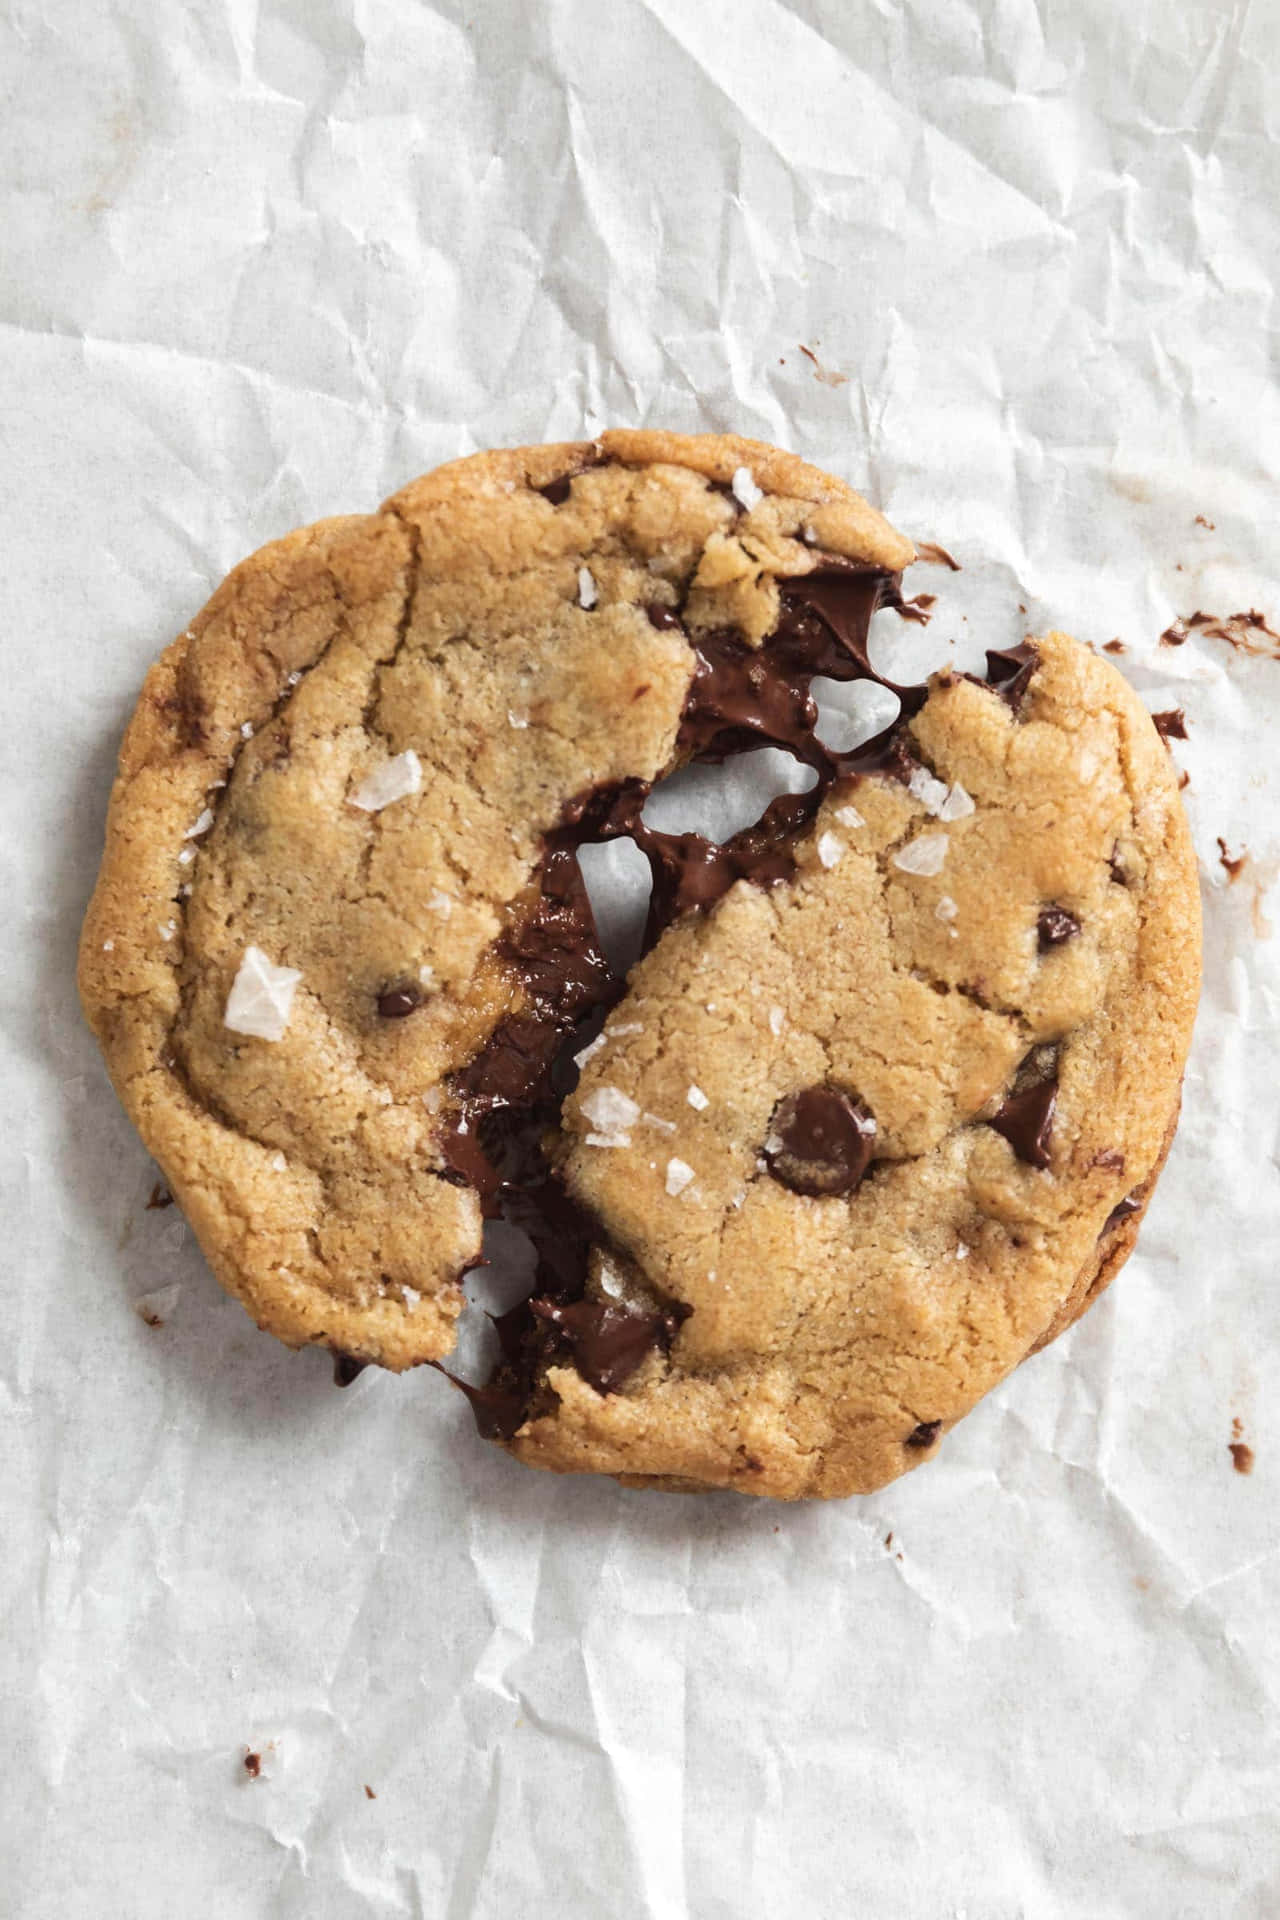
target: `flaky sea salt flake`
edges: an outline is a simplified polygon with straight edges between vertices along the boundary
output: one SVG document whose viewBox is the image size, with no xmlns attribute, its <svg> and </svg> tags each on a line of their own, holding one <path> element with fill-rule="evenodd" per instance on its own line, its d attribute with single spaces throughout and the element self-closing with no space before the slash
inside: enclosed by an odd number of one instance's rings
<svg viewBox="0 0 1280 1920">
<path fill-rule="evenodd" d="M 844 805 L 834 810 L 834 818 L 847 828 L 859 828 L 866 825 L 865 819 L 853 805 Z"/>
<path fill-rule="evenodd" d="M 950 895 L 942 895 L 935 906 L 935 917 L 939 920 L 945 922 L 953 921 L 957 916 L 958 910 L 956 903 Z"/>
<path fill-rule="evenodd" d="M 838 864 L 844 851 L 844 844 L 837 835 L 828 831 L 823 833 L 818 839 L 816 848 L 819 861 L 824 868 L 830 870 Z"/>
<path fill-rule="evenodd" d="M 161 1328 L 171 1317 L 181 1293 L 181 1286 L 176 1281 L 138 1296 L 132 1303 L 134 1311 L 150 1327 Z"/>
<path fill-rule="evenodd" d="M 580 1051 L 573 1056 L 575 1066 L 581 1071 L 604 1047 L 606 1043 L 606 1036 L 602 1033 L 590 1042 Z"/>
<path fill-rule="evenodd" d="M 710 1102 L 708 1097 L 702 1089 L 695 1084 L 691 1084 L 688 1089 L 687 1096 L 688 1104 L 697 1111 L 703 1111 L 709 1106 Z"/>
<path fill-rule="evenodd" d="M 631 1136 L 628 1132 L 610 1133 L 591 1131 L 585 1135 L 585 1144 L 590 1147 L 599 1148 L 624 1148 L 631 1146 Z"/>
<path fill-rule="evenodd" d="M 667 1163 L 665 1185 L 667 1194 L 672 1197 L 677 1197 L 692 1183 L 696 1176 L 693 1168 L 680 1158 L 672 1156 Z"/>
<path fill-rule="evenodd" d="M 628 1130 L 642 1115 L 638 1104 L 619 1089 L 606 1085 L 594 1090 L 582 1103 L 582 1112 L 594 1128 L 605 1134 L 615 1134 Z"/>
<path fill-rule="evenodd" d="M 578 589 L 578 603 L 583 610 L 593 610 L 598 603 L 598 591 L 597 584 L 589 568 L 583 566 L 578 569 L 577 579 Z"/>
<path fill-rule="evenodd" d="M 201 812 L 192 825 L 186 829 L 182 837 L 185 841 L 197 838 L 209 831 L 214 822 L 214 816 L 212 810 L 206 806 Z"/>
<path fill-rule="evenodd" d="M 940 814 L 948 796 L 946 783 L 937 779 L 925 767 L 916 767 L 912 772 L 908 782 L 908 789 L 926 810 L 937 818 Z"/>
<path fill-rule="evenodd" d="M 675 1133 L 677 1129 L 675 1123 L 647 1111 L 642 1114 L 643 1121 L 661 1131 L 668 1133 Z"/>
<path fill-rule="evenodd" d="M 273 1155 L 269 1164 L 274 1171 L 283 1172 L 287 1170 L 287 1159 L 283 1152 L 277 1150 Z"/>
<path fill-rule="evenodd" d="M 732 477 L 731 488 L 734 497 L 743 509 L 749 512 L 759 505 L 764 496 L 762 489 L 758 486 L 750 469 L 744 465 L 736 469 Z"/>
<path fill-rule="evenodd" d="M 939 817 L 946 822 L 951 822 L 968 816 L 975 812 L 975 803 L 964 787 L 958 782 L 951 786 L 939 811 Z"/>
<path fill-rule="evenodd" d="M 419 791 L 422 777 L 420 761 L 414 750 L 408 749 L 372 768 L 364 777 L 350 796 L 350 805 L 367 812 L 377 812 L 396 801 Z"/>
<path fill-rule="evenodd" d="M 300 970 L 275 966 L 260 948 L 251 944 L 246 949 L 228 997 L 224 1014 L 224 1024 L 232 1031 L 272 1042 L 282 1039 L 289 1023 L 294 995 L 302 976 Z"/>
<path fill-rule="evenodd" d="M 771 1033 L 776 1037 L 782 1034 L 785 1023 L 785 1012 L 781 1007 L 775 1005 L 769 1010 L 768 1022 Z"/>
<path fill-rule="evenodd" d="M 922 834 L 892 855 L 892 864 L 900 870 L 913 875 L 925 877 L 934 876 L 941 871 L 946 860 L 949 842 L 946 833 Z"/>
</svg>

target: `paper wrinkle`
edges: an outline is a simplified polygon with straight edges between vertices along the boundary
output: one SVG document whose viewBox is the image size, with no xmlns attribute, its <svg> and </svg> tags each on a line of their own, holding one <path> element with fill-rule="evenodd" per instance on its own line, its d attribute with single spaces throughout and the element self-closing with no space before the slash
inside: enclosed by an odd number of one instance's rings
<svg viewBox="0 0 1280 1920">
<path fill-rule="evenodd" d="M 1273 22 L 1241 0 L 1184 11 L 953 0 L 924 10 L 819 0 L 625 0 L 297 9 L 269 0 L 219 16 L 117 0 L 66 28 L 28 8 L 3 41 L 12 78 L 0 134 L 0 424 L 12 664 L 0 868 L 13 937 L 2 1041 L 14 1115 L 0 1176 L 6 1226 L 0 1677 L 10 1769 L 0 1822 L 7 1897 L 23 1920 L 103 1913 L 505 1919 L 517 1912 L 671 1920 L 864 1910 L 882 1919 L 1079 1920 L 1162 1911 L 1271 1920 L 1280 1896 L 1280 1519 L 1275 1498 L 1280 1352 L 1272 1308 L 1280 1198 L 1280 824 L 1275 771 L 1280 665 L 1194 631 L 1180 648 L 1158 644 L 1174 619 L 1258 608 L 1280 629 L 1278 390 L 1270 347 L 1280 178 L 1267 83 L 1280 51 Z M 419 471 L 476 447 L 591 435 L 613 423 L 773 438 L 854 481 L 916 539 L 941 541 L 964 569 L 918 568 L 908 585 L 939 596 L 925 633 L 878 615 L 874 657 L 908 677 L 1059 624 L 1114 655 L 1150 709 L 1184 708 L 1189 738 L 1174 742 L 1203 879 L 1206 984 L 1179 1134 L 1136 1254 L 1103 1304 L 977 1408 L 926 1469 L 860 1503 L 797 1510 L 528 1474 L 477 1442 L 461 1399 L 434 1373 L 330 1387 L 325 1355 L 287 1355 L 218 1292 L 178 1214 L 144 1209 L 156 1175 L 115 1103 L 73 1001 L 74 938 L 96 865 L 116 740 L 148 662 L 246 551 L 315 517 L 371 508 Z M 741 765 L 699 804 L 722 830 L 780 788 Z M 597 863 L 602 918 L 625 917 L 635 873 L 619 848 Z M 243 1754 L 282 1741 L 280 1771 L 250 1782 Z M 179 1286 L 174 1310 L 150 1328 L 134 1303 Z M 1234 1420 L 1257 1464 L 1233 1471 Z"/>
</svg>

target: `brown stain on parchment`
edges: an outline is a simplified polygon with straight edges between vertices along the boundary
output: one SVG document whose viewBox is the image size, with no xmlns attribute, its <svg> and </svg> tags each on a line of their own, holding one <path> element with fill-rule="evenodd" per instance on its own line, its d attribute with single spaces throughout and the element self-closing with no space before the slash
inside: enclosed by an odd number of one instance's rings
<svg viewBox="0 0 1280 1920">
<path fill-rule="evenodd" d="M 1243 1429 L 1241 1420 L 1237 1417 L 1232 1420 L 1232 1438 L 1227 1444 L 1232 1458 L 1233 1466 L 1236 1472 L 1245 1475 L 1252 1473 L 1256 1457 L 1253 1449 L 1243 1438 Z"/>
<path fill-rule="evenodd" d="M 1221 640 L 1236 650 L 1252 657 L 1280 659 L 1280 633 L 1271 628 L 1265 616 L 1255 608 L 1221 617 L 1199 610 L 1184 618 L 1176 619 L 1160 636 L 1160 646 L 1175 647 L 1182 646 L 1193 633 L 1199 633 L 1208 638 Z"/>
<path fill-rule="evenodd" d="M 837 388 L 847 383 L 848 376 L 835 370 L 824 367 L 814 350 L 801 342 L 798 350 L 811 362 L 815 379 L 827 386 Z"/>
</svg>

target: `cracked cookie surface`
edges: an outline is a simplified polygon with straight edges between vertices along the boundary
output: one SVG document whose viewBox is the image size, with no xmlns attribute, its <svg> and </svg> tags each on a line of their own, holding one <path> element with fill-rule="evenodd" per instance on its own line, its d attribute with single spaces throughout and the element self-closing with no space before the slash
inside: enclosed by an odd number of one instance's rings
<svg viewBox="0 0 1280 1920">
<path fill-rule="evenodd" d="M 1127 1253 L 1175 1118 L 1198 981 L 1198 894 L 1188 837 L 1166 751 L 1139 702 L 1111 667 L 1060 634 L 993 661 L 989 684 L 943 673 L 925 689 L 887 689 L 865 654 L 866 624 L 912 547 L 844 485 L 771 448 L 730 438 L 619 432 L 594 443 L 474 456 L 414 482 L 376 515 L 320 523 L 245 561 L 151 671 L 123 747 L 101 875 L 81 945 L 81 993 L 119 1091 L 224 1284 L 274 1333 L 398 1369 L 447 1356 L 487 1210 L 527 1227 L 541 1256 L 535 1297 L 501 1325 L 505 1364 L 473 1397 L 480 1425 L 529 1464 L 794 1497 L 869 1489 L 927 1458 L 944 1428 L 1087 1303 Z M 819 781 L 722 847 L 648 828 L 642 810 L 649 787 L 679 764 L 772 742 L 809 761 Z M 626 982 L 612 979 L 596 942 L 574 848 L 625 833 L 645 849 L 655 873 L 647 952 Z M 814 672 L 867 686 L 900 717 L 846 752 L 816 739 L 809 682 Z"/>
</svg>

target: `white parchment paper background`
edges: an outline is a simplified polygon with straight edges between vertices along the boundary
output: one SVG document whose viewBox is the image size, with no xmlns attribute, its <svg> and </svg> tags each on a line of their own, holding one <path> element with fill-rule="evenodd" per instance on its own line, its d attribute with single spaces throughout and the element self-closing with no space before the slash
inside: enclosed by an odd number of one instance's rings
<svg viewBox="0 0 1280 1920">
<path fill-rule="evenodd" d="M 874 1915 L 874 1920 L 1255 1916 L 1280 1914 L 1280 1331 L 1280 1006 L 1278 733 L 1280 666 L 1201 635 L 1176 652 L 1156 644 L 1174 614 L 1259 608 L 1280 625 L 1276 8 L 1241 0 L 444 0 L 4 0 L 0 7 L 0 538 L 3 544 L 3 1337 L 0 1341 L 0 1909 L 23 1920 L 395 1916 L 472 1920 Z M 175 1213 L 143 1210 L 153 1176 L 78 1021 L 71 971 L 118 735 L 147 662 L 246 551 L 314 516 L 369 507 L 420 470 L 473 447 L 589 433 L 608 423 L 739 430 L 780 441 L 861 484 L 907 531 L 948 545 L 965 571 L 915 577 L 944 598 L 923 654 L 963 658 L 1052 622 L 1128 649 L 1120 661 L 1154 709 L 1181 705 L 1207 916 L 1206 986 L 1182 1129 L 1135 1260 L 1085 1324 L 992 1396 L 925 1471 L 867 1501 L 793 1510 L 537 1477 L 476 1442 L 465 1407 L 437 1376 L 365 1377 L 340 1395 L 321 1356 L 286 1354 L 216 1290 Z M 164 1329 L 146 1327 L 130 1303 L 170 1281 L 182 1290 Z M 1232 1471 L 1232 1420 L 1258 1456 L 1251 1478 Z M 246 1780 L 244 1748 L 263 1749 L 270 1778 Z M 1229 886 L 1216 840 L 1248 862 Z"/>
</svg>

